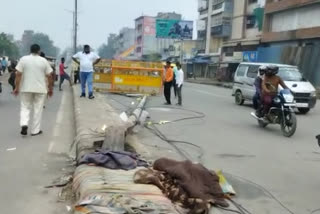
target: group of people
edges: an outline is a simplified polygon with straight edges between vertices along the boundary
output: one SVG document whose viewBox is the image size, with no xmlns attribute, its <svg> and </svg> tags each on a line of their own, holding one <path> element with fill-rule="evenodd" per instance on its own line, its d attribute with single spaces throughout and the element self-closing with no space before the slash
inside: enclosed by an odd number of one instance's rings
<svg viewBox="0 0 320 214">
<path fill-rule="evenodd" d="M 165 66 L 163 79 L 164 85 L 164 94 L 166 101 L 165 105 L 171 105 L 171 93 L 172 86 L 174 89 L 174 93 L 176 98 L 178 95 L 178 101 L 177 105 L 182 105 L 182 89 L 184 81 L 184 73 L 181 66 L 180 62 L 176 62 L 176 66 L 172 66 L 171 62 L 167 61 Z"/>
<path fill-rule="evenodd" d="M 279 84 L 283 89 L 288 89 L 288 88 L 284 82 L 277 74 L 279 70 L 279 67 L 275 66 L 261 66 L 259 69 L 257 79 L 256 77 L 255 82 L 254 84 L 256 89 L 256 93 L 253 100 L 254 106 L 256 110 L 256 116 L 260 118 L 264 117 L 268 114 L 272 104 L 272 102 L 274 98 L 278 94 L 278 90 Z"/>
<path fill-rule="evenodd" d="M 54 70 L 45 57 L 45 56 L 41 51 L 41 47 L 37 44 L 33 44 L 30 48 L 30 54 L 21 58 L 19 62 L 13 61 L 8 69 L 11 73 L 9 80 L 9 82 L 12 86 L 14 95 L 16 96 L 20 95 L 21 104 L 20 113 L 20 117 L 21 135 L 25 137 L 28 133 L 29 125 L 31 118 L 31 114 L 33 111 L 31 131 L 31 136 L 37 136 L 42 134 L 41 125 L 42 115 L 46 98 L 53 96 L 53 89 L 55 78 Z M 83 51 L 78 53 L 73 56 L 73 60 L 80 66 L 81 96 L 82 97 L 86 97 L 86 84 L 88 84 L 88 89 L 89 99 L 94 99 L 92 85 L 93 79 L 94 65 L 100 61 L 100 57 L 91 51 L 89 45 L 85 45 Z M 68 68 L 65 65 L 65 58 L 61 58 L 59 69 L 60 80 L 59 89 L 62 90 L 61 86 L 64 80 L 68 80 L 71 86 L 72 83 L 69 75 L 64 70 Z"/>
</svg>

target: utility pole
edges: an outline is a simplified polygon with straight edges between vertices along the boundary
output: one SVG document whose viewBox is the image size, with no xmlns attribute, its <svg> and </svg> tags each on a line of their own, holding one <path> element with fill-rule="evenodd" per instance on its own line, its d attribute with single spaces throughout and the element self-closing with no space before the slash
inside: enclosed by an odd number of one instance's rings
<svg viewBox="0 0 320 214">
<path fill-rule="evenodd" d="M 78 28 L 77 30 L 78 26 L 78 0 L 75 0 L 75 4 L 74 19 L 74 53 L 78 52 L 77 51 L 77 34 Z"/>
</svg>

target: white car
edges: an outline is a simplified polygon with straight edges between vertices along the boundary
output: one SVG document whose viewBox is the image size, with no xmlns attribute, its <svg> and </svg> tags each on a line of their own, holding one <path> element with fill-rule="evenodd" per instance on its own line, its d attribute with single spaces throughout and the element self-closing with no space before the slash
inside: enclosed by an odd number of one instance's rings
<svg viewBox="0 0 320 214">
<path fill-rule="evenodd" d="M 297 108 L 300 113 L 304 114 L 308 113 L 311 109 L 315 107 L 317 100 L 316 90 L 312 84 L 308 81 L 303 78 L 301 73 L 298 68 L 299 67 L 289 65 L 281 64 L 254 63 L 253 63 L 241 63 L 238 67 L 234 77 L 233 94 L 235 96 L 235 100 L 236 104 L 241 105 L 246 101 L 252 101 L 254 96 L 256 92 L 254 85 L 255 78 L 257 77 L 259 67 L 263 65 L 274 65 L 279 67 L 279 71 L 278 75 L 283 79 L 285 83 L 290 89 L 294 94 L 295 99 Z"/>
</svg>

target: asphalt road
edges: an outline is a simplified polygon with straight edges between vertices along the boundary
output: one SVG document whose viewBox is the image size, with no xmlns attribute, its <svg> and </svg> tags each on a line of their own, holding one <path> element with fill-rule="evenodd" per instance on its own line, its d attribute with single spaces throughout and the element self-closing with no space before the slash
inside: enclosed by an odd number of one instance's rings
<svg viewBox="0 0 320 214">
<path fill-rule="evenodd" d="M 169 139 L 188 141 L 201 147 L 204 152 L 202 163 L 210 169 L 222 169 L 225 173 L 237 192 L 236 200 L 254 214 L 286 214 L 291 212 L 280 206 L 270 195 L 269 191 L 295 214 L 308 214 L 320 207 L 319 203 L 320 175 L 320 149 L 316 143 L 315 136 L 320 133 L 319 127 L 320 115 L 320 104 L 307 115 L 298 115 L 298 128 L 296 134 L 291 138 L 283 137 L 279 126 L 271 126 L 264 129 L 260 128 L 257 123 L 250 115 L 252 109 L 251 105 L 240 106 L 234 105 L 234 98 L 230 95 L 232 90 L 210 86 L 194 84 L 185 84 L 183 91 L 183 108 L 202 112 L 206 116 L 202 119 L 186 120 L 174 123 L 157 126 Z M 164 97 L 152 97 L 147 104 L 152 121 L 168 121 L 196 115 L 184 110 L 170 109 L 163 105 Z M 175 150 L 156 138 L 145 130 L 140 135 L 140 140 L 148 149 L 153 150 L 154 157 L 177 157 Z M 134 100 L 114 95 L 109 95 L 110 102 L 118 109 L 124 109 Z M 188 152 L 193 161 L 197 161 L 198 149 L 181 143 L 180 149 Z"/>
<path fill-rule="evenodd" d="M 33 137 L 29 136 L 25 138 L 20 137 L 19 116 L 19 99 L 11 95 L 9 86 L 6 83 L 6 78 L 0 78 L 4 83 L 4 90 L 0 97 L 0 176 L 1 180 L 0 187 L 0 201 L 1 213 L 8 213 L 41 214 L 45 213 L 52 214 L 68 213 L 65 203 L 58 203 L 58 197 L 59 189 L 46 189 L 43 187 L 51 184 L 53 180 L 63 175 L 69 170 L 71 170 L 65 154 L 68 150 L 68 146 L 72 143 L 72 138 L 74 137 L 72 121 L 70 91 L 67 90 L 63 93 L 56 92 L 53 98 L 47 101 L 44 111 L 42 129 L 44 132 L 43 136 Z"/>
</svg>

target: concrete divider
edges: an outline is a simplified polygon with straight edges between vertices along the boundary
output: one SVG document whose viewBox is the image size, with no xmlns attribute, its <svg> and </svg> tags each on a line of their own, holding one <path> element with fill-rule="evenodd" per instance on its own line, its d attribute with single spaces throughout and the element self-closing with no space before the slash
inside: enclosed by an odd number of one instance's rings
<svg viewBox="0 0 320 214">
<path fill-rule="evenodd" d="M 105 139 L 106 134 L 106 130 L 111 127 L 118 127 L 124 125 L 118 114 L 114 110 L 108 103 L 104 95 L 102 94 L 95 94 L 96 98 L 92 100 L 85 98 L 80 98 L 80 86 L 73 86 L 74 111 L 76 136 L 71 148 L 71 156 L 77 160 L 83 155 L 94 151 L 97 147 L 101 147 Z"/>
</svg>

